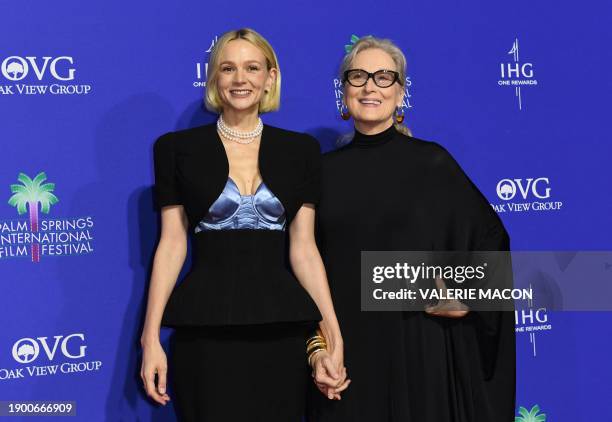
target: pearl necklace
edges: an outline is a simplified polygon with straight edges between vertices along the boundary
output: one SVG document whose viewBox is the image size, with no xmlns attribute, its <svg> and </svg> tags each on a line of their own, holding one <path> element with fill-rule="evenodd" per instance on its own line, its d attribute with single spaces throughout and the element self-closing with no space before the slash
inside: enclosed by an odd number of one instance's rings
<svg viewBox="0 0 612 422">
<path fill-rule="evenodd" d="M 217 128 L 221 135 L 227 139 L 241 144 L 249 144 L 253 142 L 256 138 L 260 136 L 263 130 L 263 124 L 262 120 L 258 116 L 258 122 L 256 127 L 254 130 L 247 132 L 243 132 L 229 127 L 224 121 L 221 115 L 217 121 Z"/>
</svg>

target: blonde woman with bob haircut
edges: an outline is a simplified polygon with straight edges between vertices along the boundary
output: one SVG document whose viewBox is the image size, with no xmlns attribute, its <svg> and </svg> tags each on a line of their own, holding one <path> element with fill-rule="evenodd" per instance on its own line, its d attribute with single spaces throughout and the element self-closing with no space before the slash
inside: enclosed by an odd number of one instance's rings
<svg viewBox="0 0 612 422">
<path fill-rule="evenodd" d="M 166 389 L 170 379 L 178 420 L 190 422 L 247 421 L 285 422 L 302 420 L 309 371 L 304 347 L 313 330 L 317 327 L 326 342 L 312 341 L 308 362 L 318 366 L 318 382 L 325 382 L 337 389 L 327 397 L 335 400 L 348 385 L 343 360 L 343 342 L 330 295 L 325 271 L 314 238 L 315 207 L 318 202 L 320 186 L 320 150 L 318 142 L 311 136 L 263 124 L 259 114 L 279 109 L 281 71 L 274 50 L 261 35 L 249 28 L 224 33 L 214 47 L 209 63 L 206 102 L 207 109 L 220 114 L 216 123 L 164 134 L 155 142 L 154 151 L 156 205 L 161 211 L 161 236 L 156 250 L 150 284 L 146 317 L 141 340 L 143 355 L 141 375 L 146 393 L 163 406 L 171 399 Z M 159 341 L 160 326 L 174 327 L 169 362 Z M 175 284 L 186 257 L 188 234 L 192 245 L 192 267 L 179 285 Z"/>
<path fill-rule="evenodd" d="M 405 93 L 406 60 L 401 50 L 391 40 L 365 36 L 357 41 L 341 63 L 340 76 L 343 83 L 343 117 L 354 121 L 354 136 L 349 143 L 325 155 L 322 160 L 320 202 L 317 208 L 319 245 L 325 264 L 347 352 L 345 362 L 351 373 L 352 384 L 339 401 L 323 401 L 315 389 L 309 408 L 309 422 L 509 422 L 514 420 L 515 362 L 514 313 L 503 311 L 475 312 L 459 302 L 454 309 L 442 304 L 411 312 L 361 312 L 361 251 L 509 251 L 509 237 L 500 219 L 448 151 L 438 144 L 413 137 L 404 125 L 403 101 Z M 316 384 L 325 393 L 335 390 L 332 385 Z"/>
</svg>

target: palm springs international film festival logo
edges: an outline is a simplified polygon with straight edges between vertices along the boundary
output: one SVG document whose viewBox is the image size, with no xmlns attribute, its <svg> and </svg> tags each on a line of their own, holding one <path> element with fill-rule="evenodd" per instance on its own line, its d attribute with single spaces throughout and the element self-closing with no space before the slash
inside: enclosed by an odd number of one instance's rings
<svg viewBox="0 0 612 422">
<path fill-rule="evenodd" d="M 55 188 L 55 183 L 45 183 L 47 177 L 44 172 L 40 172 L 32 179 L 24 173 L 19 173 L 17 179 L 19 183 L 10 185 L 10 190 L 12 194 L 8 200 L 9 205 L 16 208 L 17 214 L 21 216 L 27 214 L 28 218 L 15 219 L 0 221 L 0 259 L 12 257 L 31 257 L 32 262 L 39 262 L 42 256 L 62 256 L 87 254 L 93 252 L 93 240 L 92 231 L 94 224 L 93 218 L 89 216 L 69 218 L 56 218 L 42 219 L 40 214 L 49 214 L 52 207 L 60 201 L 54 192 Z"/>
<path fill-rule="evenodd" d="M 562 208 L 564 202 L 557 200 L 551 200 L 551 189 L 549 177 L 539 177 L 535 178 L 525 178 L 503 179 L 498 182 L 496 188 L 496 194 L 503 202 L 490 205 L 499 213 L 512 212 L 512 213 L 558 211 Z"/>
<path fill-rule="evenodd" d="M 9 56 L 4 58 L 0 57 L 0 95 L 88 95 L 92 89 L 92 85 L 75 83 L 76 73 L 73 56 L 44 56 L 40 57 L 36 56 Z"/>
<path fill-rule="evenodd" d="M 500 63 L 500 78 L 498 81 L 498 86 L 506 86 L 513 87 L 515 92 L 515 96 L 517 100 L 519 110 L 522 110 L 523 106 L 522 88 L 529 86 L 537 86 L 538 82 L 534 76 L 533 64 L 530 62 L 521 62 L 519 54 L 519 40 L 516 38 L 507 54 L 512 56 L 512 61 L 504 62 Z"/>
<path fill-rule="evenodd" d="M 208 57 L 217 41 L 218 41 L 218 37 L 216 35 L 211 41 L 209 48 L 205 52 L 207 57 L 201 61 L 196 62 L 196 78 L 193 82 L 193 87 L 200 88 L 205 88 L 206 86 L 208 67 Z"/>
<path fill-rule="evenodd" d="M 67 335 L 56 335 L 52 337 L 44 336 L 32 338 L 26 337 L 15 341 L 10 350 L 12 356 L 19 366 L 11 368 L 0 368 L 0 382 L 21 379 L 28 377 L 53 376 L 61 374 L 74 374 L 98 371 L 102 366 L 102 361 L 88 359 L 85 333 L 72 333 Z"/>
<path fill-rule="evenodd" d="M 333 78 L 333 87 L 335 100 L 335 104 L 339 117 L 342 106 L 343 93 L 342 86 L 342 81 L 338 78 Z M 402 105 L 402 110 L 400 111 L 405 113 L 406 109 L 409 109 L 413 107 L 411 91 L 412 82 L 410 76 L 406 74 L 405 87 L 405 93 Z M 345 53 L 349 53 L 352 49 L 354 45 L 360 38 L 356 35 L 352 35 L 350 39 L 350 43 L 344 46 Z"/>
</svg>

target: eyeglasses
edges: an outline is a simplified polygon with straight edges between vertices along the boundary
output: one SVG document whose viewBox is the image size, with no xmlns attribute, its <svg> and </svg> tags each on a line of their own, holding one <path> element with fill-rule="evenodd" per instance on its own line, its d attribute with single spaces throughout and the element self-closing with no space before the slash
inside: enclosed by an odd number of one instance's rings
<svg viewBox="0 0 612 422">
<path fill-rule="evenodd" d="M 370 77 L 378 87 L 385 88 L 389 87 L 399 80 L 399 73 L 395 71 L 383 69 L 377 71 L 373 73 L 370 73 L 362 69 L 349 69 L 344 72 L 343 77 L 343 82 L 348 82 L 351 86 L 360 87 L 365 86 Z"/>
</svg>

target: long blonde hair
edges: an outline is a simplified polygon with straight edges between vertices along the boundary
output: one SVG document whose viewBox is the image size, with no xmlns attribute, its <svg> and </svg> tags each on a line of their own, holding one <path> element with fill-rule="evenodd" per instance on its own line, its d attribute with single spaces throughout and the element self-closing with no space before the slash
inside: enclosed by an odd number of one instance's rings
<svg viewBox="0 0 612 422">
<path fill-rule="evenodd" d="M 404 87 L 406 79 L 406 60 L 405 56 L 399 47 L 389 39 L 384 39 L 371 36 L 366 36 L 361 38 L 354 44 L 352 48 L 344 57 L 340 69 L 340 79 L 342 80 L 345 71 L 351 68 L 354 59 L 358 53 L 368 49 L 379 49 L 387 53 L 393 60 L 396 66 L 397 71 L 399 74 L 399 84 Z M 411 130 L 406 126 L 398 123 L 394 121 L 395 128 L 401 133 L 408 136 L 412 136 Z"/>
<path fill-rule="evenodd" d="M 219 62 L 223 48 L 231 41 L 241 39 L 249 42 L 261 50 L 266 59 L 267 70 L 274 68 L 277 69 L 276 79 L 269 91 L 263 95 L 259 105 L 259 112 L 262 113 L 278 110 L 280 106 L 281 75 L 277 57 L 270 43 L 261 35 L 248 27 L 236 30 L 228 31 L 221 36 L 215 44 L 211 53 L 209 61 L 208 76 L 206 87 L 205 100 L 206 108 L 211 111 L 218 113 L 222 112 L 222 104 L 217 87 L 218 72 Z"/>
</svg>

